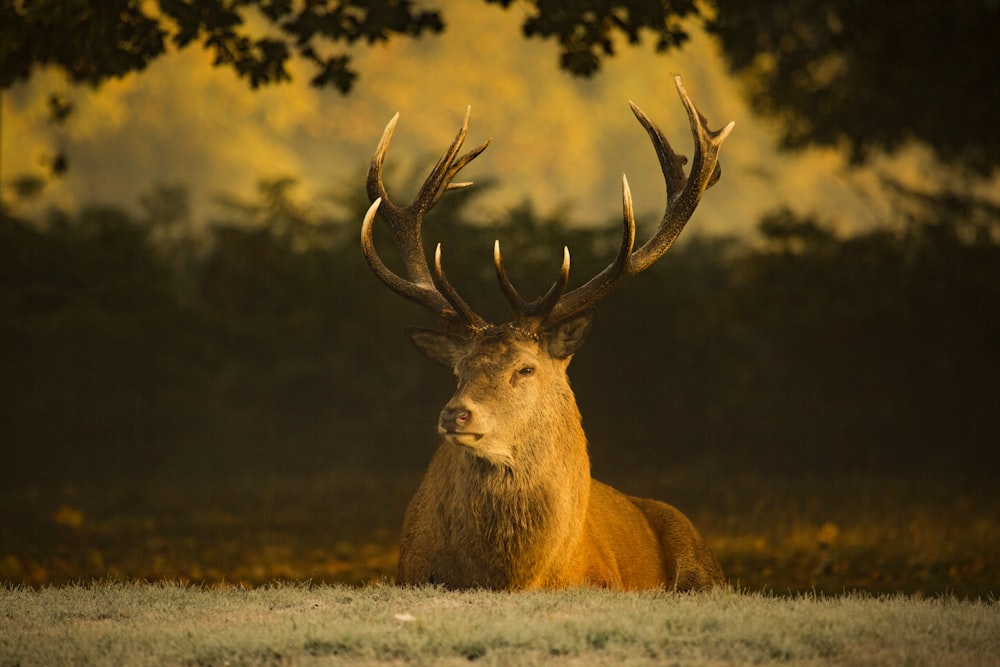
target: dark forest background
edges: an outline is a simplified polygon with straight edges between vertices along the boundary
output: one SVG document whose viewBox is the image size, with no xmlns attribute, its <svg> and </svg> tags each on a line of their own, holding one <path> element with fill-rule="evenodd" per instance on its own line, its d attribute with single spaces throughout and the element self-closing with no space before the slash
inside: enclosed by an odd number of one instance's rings
<svg viewBox="0 0 1000 667">
<path fill-rule="evenodd" d="M 401 333 L 403 324 L 427 322 L 421 310 L 386 290 L 364 265 L 357 238 L 365 200 L 348 202 L 345 219 L 319 219 L 294 197 L 293 180 L 261 183 L 258 201 L 232 205 L 230 218 L 213 223 L 207 236 L 192 233 L 184 189 L 161 187 L 143 198 L 141 215 L 97 206 L 27 222 L 5 208 L 0 223 L 0 406 L 7 480 L 209 478 L 240 471 L 298 475 L 331 470 L 421 470 L 435 446 L 436 414 L 453 389 L 451 375 L 414 353 Z M 570 369 L 591 444 L 595 474 L 696 468 L 706 473 L 842 473 L 988 475 L 1000 465 L 1000 240 L 997 210 L 959 198 L 922 198 L 900 192 L 895 219 L 870 232 L 841 238 L 823 220 L 778 210 L 761 221 L 754 240 L 699 235 L 696 216 L 684 240 L 653 268 L 603 302 L 595 330 Z M 513 277 L 527 294 L 551 281 L 563 243 L 572 250 L 575 285 L 610 262 L 620 231 L 618 220 L 596 230 L 578 229 L 567 219 L 539 217 L 527 203 L 487 226 L 475 214 L 473 190 L 446 197 L 427 224 L 427 242 L 444 241 L 449 274 L 477 309 L 501 321 L 505 317 L 489 256 L 494 237 L 503 241 Z"/>
</svg>

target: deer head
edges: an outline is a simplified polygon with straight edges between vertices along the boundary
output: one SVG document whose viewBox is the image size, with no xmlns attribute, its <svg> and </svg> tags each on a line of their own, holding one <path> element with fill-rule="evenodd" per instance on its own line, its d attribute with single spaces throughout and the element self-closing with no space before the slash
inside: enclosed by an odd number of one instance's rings
<svg viewBox="0 0 1000 667">
<path fill-rule="evenodd" d="M 665 180 L 667 207 L 656 233 L 639 248 L 634 249 L 636 232 L 631 195 L 626 177 L 622 176 L 623 206 L 622 239 L 615 259 L 603 270 L 578 288 L 568 291 L 570 252 L 564 248 L 561 268 L 549 291 L 535 300 L 524 299 L 507 277 L 498 241 L 494 243 L 493 258 L 499 285 L 514 317 L 508 323 L 493 325 L 474 312 L 451 285 L 443 269 L 441 244 L 435 250 L 433 276 L 423 247 L 422 225 L 425 214 L 450 190 L 468 187 L 471 182 L 452 182 L 460 170 L 487 148 L 489 141 L 459 157 L 468 130 L 469 112 L 453 142 L 439 160 L 413 200 L 404 208 L 390 201 L 382 179 L 383 162 L 398 119 L 398 113 L 389 122 L 378 145 L 368 174 L 367 191 L 372 203 L 363 221 L 361 237 L 362 250 L 371 269 L 390 289 L 430 310 L 444 324 L 444 332 L 410 328 L 406 332 L 418 350 L 428 357 L 455 370 L 459 388 L 440 414 L 439 431 L 445 439 L 498 466 L 513 467 L 517 461 L 545 455 L 536 433 L 556 429 L 579 430 L 579 416 L 566 374 L 568 362 L 584 341 L 593 321 L 595 304 L 623 282 L 647 269 L 669 249 L 698 205 L 703 193 L 719 179 L 718 151 L 734 124 L 713 132 L 689 98 L 678 76 L 674 82 L 688 115 L 695 145 L 689 176 L 684 173 L 687 158 L 674 152 L 661 130 L 633 103 L 630 108 L 653 142 Z M 406 277 L 400 277 L 385 266 L 374 249 L 372 229 L 377 213 L 388 226 L 403 261 Z"/>
</svg>

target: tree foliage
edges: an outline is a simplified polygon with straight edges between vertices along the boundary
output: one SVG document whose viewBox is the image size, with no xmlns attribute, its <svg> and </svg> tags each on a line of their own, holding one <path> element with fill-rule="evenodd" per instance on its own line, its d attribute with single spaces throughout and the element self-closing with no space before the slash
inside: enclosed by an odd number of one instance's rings
<svg viewBox="0 0 1000 667">
<path fill-rule="evenodd" d="M 786 146 L 801 148 L 810 145 L 847 146 L 854 160 L 862 161 L 874 150 L 892 151 L 911 138 L 924 142 L 944 161 L 987 175 L 996 167 L 1000 149 L 1000 133 L 991 130 L 1000 100 L 1000 88 L 996 84 L 1000 46 L 995 34 L 1000 23 L 1000 4 L 989 0 L 895 0 L 873 4 L 851 0 L 789 0 L 766 8 L 737 0 L 715 0 L 716 14 L 707 26 L 718 38 L 731 69 L 747 81 L 751 102 L 758 111 L 777 120 Z"/>
<path fill-rule="evenodd" d="M 31 3 L 3 0 L 0 9 L 0 88 L 28 77 L 36 66 L 53 65 L 62 69 L 76 82 L 97 85 L 105 80 L 141 70 L 166 52 L 169 43 L 181 49 L 197 42 L 214 54 L 216 65 L 231 67 L 253 87 L 290 80 L 287 64 L 293 53 L 313 63 L 317 70 L 311 84 L 334 87 L 346 94 L 356 77 L 348 56 L 335 46 L 363 41 L 369 44 L 388 40 L 393 35 L 417 36 L 443 30 L 443 19 L 438 11 L 417 9 L 413 0 L 355 0 L 297 3 L 287 0 L 158 0 L 154 3 L 137 0 L 47 0 Z M 261 35 L 250 26 L 250 16 L 263 17 L 269 30 Z"/>
<path fill-rule="evenodd" d="M 786 146 L 843 146 L 859 162 L 876 150 L 893 151 L 911 138 L 926 143 L 944 161 L 986 176 L 995 168 L 1000 151 L 1000 134 L 990 131 L 1000 91 L 995 83 L 1000 44 L 993 33 L 1000 22 L 1000 4 L 990 0 L 897 0 L 870 4 L 853 0 L 794 0 L 767 7 L 731 0 L 525 0 L 515 5 L 524 13 L 523 36 L 556 41 L 561 68 L 576 76 L 593 77 L 622 40 L 634 46 L 650 35 L 658 52 L 681 46 L 688 39 L 686 20 L 698 19 L 715 35 L 732 70 L 743 78 L 755 109 L 778 120 Z M 215 54 L 215 65 L 231 67 L 254 87 L 289 80 L 288 62 L 294 55 L 314 64 L 313 85 L 349 92 L 357 76 L 345 46 L 442 32 L 446 16 L 440 9 L 420 9 L 413 0 L 347 0 L 297 3 L 290 0 L 47 0 L 38 2 L 0 1 L 0 90 L 28 77 L 36 66 L 53 65 L 65 70 L 74 81 L 96 85 L 107 79 L 142 70 L 172 44 L 179 49 L 198 43 Z M 511 8 L 513 0 L 484 0 L 488 3 Z"/>
<path fill-rule="evenodd" d="M 686 42 L 689 36 L 681 24 L 683 20 L 698 13 L 697 3 L 693 0 L 533 0 L 527 3 L 517 3 L 526 13 L 523 29 L 524 37 L 531 38 L 554 39 L 560 47 L 560 64 L 563 69 L 577 76 L 589 77 L 599 70 L 602 58 L 615 55 L 615 37 L 624 36 L 631 45 L 639 44 L 644 30 L 655 34 L 655 47 L 658 52 L 665 52 Z M 512 4 L 513 0 L 485 0 L 506 8 Z"/>
</svg>

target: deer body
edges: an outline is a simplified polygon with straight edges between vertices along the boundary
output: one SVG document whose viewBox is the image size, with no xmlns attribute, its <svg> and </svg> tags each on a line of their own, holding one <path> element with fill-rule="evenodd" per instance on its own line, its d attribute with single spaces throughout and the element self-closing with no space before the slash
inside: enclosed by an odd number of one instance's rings
<svg viewBox="0 0 1000 667">
<path fill-rule="evenodd" d="M 410 330 L 411 339 L 425 354 L 445 363 L 453 362 L 460 388 L 442 411 L 438 427 L 444 439 L 405 515 L 397 580 L 403 584 L 435 583 L 457 588 L 482 587 L 501 589 L 552 588 L 583 584 L 632 589 L 667 587 L 704 588 L 721 581 L 721 569 L 689 521 L 679 511 L 663 503 L 629 498 L 612 488 L 591 479 L 587 445 L 579 412 L 566 373 L 571 354 L 583 341 L 593 317 L 592 310 L 538 339 L 513 327 L 497 327 L 484 333 L 474 344 L 462 344 L 434 331 Z"/>
<path fill-rule="evenodd" d="M 587 492 L 566 496 L 560 488 L 525 488 L 513 476 L 499 475 L 458 459 L 458 452 L 443 447 L 436 454 L 424 480 L 410 504 L 404 520 L 397 584 L 438 584 L 453 588 L 481 587 L 502 590 L 546 589 L 585 585 L 634 590 L 660 588 L 675 590 L 701 590 L 724 582 L 721 568 L 688 519 L 676 508 L 658 501 L 627 497 L 611 487 L 589 478 L 581 482 Z M 458 483 L 445 483 L 457 471 L 460 475 Z"/>
<path fill-rule="evenodd" d="M 389 201 L 381 179 L 382 164 L 397 118 L 388 124 L 369 171 L 368 192 L 373 202 L 362 227 L 362 250 L 372 270 L 389 288 L 429 309 L 444 321 L 445 332 L 411 328 L 406 333 L 419 352 L 453 370 L 459 387 L 439 415 L 438 430 L 443 440 L 406 512 L 401 540 L 398 583 L 515 590 L 590 585 L 630 589 L 663 588 L 674 590 L 705 589 L 724 582 L 719 563 L 692 524 L 679 510 L 659 501 L 629 497 L 591 478 L 586 437 L 567 373 L 571 358 L 583 343 L 595 317 L 593 305 L 618 283 L 645 269 L 665 253 L 697 205 L 703 192 L 718 179 L 717 153 L 733 124 L 716 133 L 708 130 L 677 78 L 677 86 L 689 116 L 697 146 L 689 178 L 684 175 L 685 158 L 674 153 L 658 128 L 633 104 L 633 110 L 654 143 L 666 181 L 668 206 L 656 235 L 634 252 L 635 226 L 627 182 L 623 176 L 624 226 L 622 243 L 614 263 L 582 286 L 567 293 L 569 254 L 566 249 L 560 274 L 547 294 L 531 302 L 524 300 L 506 277 L 498 241 L 493 250 L 499 284 L 515 315 L 511 322 L 494 326 L 473 312 L 452 287 L 443 271 L 439 244 L 433 278 L 422 247 L 421 226 L 424 214 L 449 190 L 472 184 L 451 182 L 457 172 L 486 148 L 485 144 L 458 158 L 469 118 L 410 206 L 400 207 Z M 408 273 L 405 279 L 388 270 L 374 251 L 371 229 L 377 212 L 390 227 Z"/>
</svg>

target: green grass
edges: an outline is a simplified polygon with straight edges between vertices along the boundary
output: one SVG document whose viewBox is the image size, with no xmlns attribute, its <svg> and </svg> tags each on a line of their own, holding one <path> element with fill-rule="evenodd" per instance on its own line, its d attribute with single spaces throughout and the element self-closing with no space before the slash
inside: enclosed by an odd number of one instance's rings
<svg viewBox="0 0 1000 667">
<path fill-rule="evenodd" d="M 572 590 L 550 593 L 446 592 L 434 589 L 405 589 L 375 585 L 358 588 L 320 585 L 199 588 L 171 584 L 97 583 L 87 586 L 0 588 L 0 665 L 201 665 L 301 665 L 359 663 L 434 664 L 589 664 L 600 663 L 704 665 L 741 664 L 948 665 L 1000 665 L 1000 610 L 996 601 L 963 601 L 953 598 L 919 599 L 903 596 L 875 597 L 866 595 L 777 597 L 722 591 L 699 595 Z"/>
</svg>

